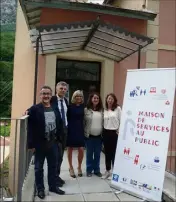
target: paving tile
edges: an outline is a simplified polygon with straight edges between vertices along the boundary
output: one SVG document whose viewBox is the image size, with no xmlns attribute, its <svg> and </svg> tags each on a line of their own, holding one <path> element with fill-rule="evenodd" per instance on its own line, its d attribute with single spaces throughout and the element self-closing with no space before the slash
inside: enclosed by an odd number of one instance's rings
<svg viewBox="0 0 176 202">
<path fill-rule="evenodd" d="M 39 198 L 36 196 L 35 198 L 35 202 L 39 202 L 47 200 L 47 197 L 43 200 Z"/>
<path fill-rule="evenodd" d="M 81 178 L 78 179 L 79 183 L 82 193 L 99 193 L 108 192 L 112 192 L 112 191 L 109 185 L 103 180 L 102 179 L 95 176 L 89 178 L 85 177 Z"/>
<path fill-rule="evenodd" d="M 176 178 L 175 176 L 168 173 L 166 173 L 165 176 L 163 191 L 164 193 L 165 194 L 173 200 L 176 201 Z"/>
<path fill-rule="evenodd" d="M 119 201 L 119 199 L 114 195 L 116 194 L 110 193 L 91 193 L 89 194 L 83 194 L 83 195 L 85 199 L 85 201 L 109 201 L 107 202 L 114 201 Z"/>
<path fill-rule="evenodd" d="M 65 201 L 69 202 L 68 201 L 72 202 L 70 201 L 74 202 L 79 201 L 79 202 L 84 201 L 84 200 L 81 194 L 78 194 L 74 195 L 61 195 L 63 196 L 59 195 L 53 196 L 54 195 L 45 196 L 47 197 L 43 200 L 38 199 L 40 200 L 38 200 L 39 202 L 42 201 L 49 201 L 47 202 L 56 201 Z"/>
<path fill-rule="evenodd" d="M 65 191 L 66 194 L 74 194 L 81 193 L 80 187 L 78 183 L 77 179 L 73 179 L 75 180 L 68 180 L 61 189 Z"/>
<path fill-rule="evenodd" d="M 65 190 L 66 191 L 66 195 L 62 196 L 49 192 L 48 188 L 47 175 L 47 163 L 45 160 L 44 170 L 44 174 L 45 190 L 46 196 L 45 200 L 41 200 L 37 197 L 35 197 L 35 201 L 85 201 L 99 201 L 140 201 L 142 200 L 136 197 L 135 197 L 123 192 L 124 193 L 115 194 L 118 190 L 111 187 L 110 188 L 111 180 L 104 180 L 93 175 L 91 178 L 86 177 L 86 152 L 85 154 L 82 166 L 82 170 L 84 175 L 82 178 L 78 177 L 75 179 L 70 177 L 68 169 L 68 165 L 67 154 L 65 151 L 61 172 L 61 176 L 66 182 L 66 183 L 61 189 Z M 165 177 L 164 191 L 169 193 L 167 194 L 170 195 L 174 195 L 175 198 L 175 181 L 169 179 L 171 178 Z M 75 169 L 75 174 L 77 174 L 77 151 L 73 151 L 73 165 Z M 102 152 L 101 157 L 100 168 L 102 173 L 104 173 L 105 169 L 105 162 L 104 155 Z M 82 193 L 84 195 L 84 199 L 82 195 Z"/>
<path fill-rule="evenodd" d="M 64 157 L 64 158 L 61 169 L 63 171 L 68 171 L 69 167 L 67 157 L 67 153 L 65 150 Z M 78 163 L 77 156 L 77 150 L 75 150 L 74 149 L 72 158 L 73 164 L 73 166 L 75 170 L 76 173 L 77 171 L 78 164 L 77 161 Z M 105 171 L 105 158 L 103 153 L 101 153 L 100 168 L 102 173 L 103 172 Z M 86 152 L 84 152 L 84 158 L 82 164 L 82 168 L 83 172 L 86 172 Z"/>
<path fill-rule="evenodd" d="M 64 170 L 66 171 L 62 171 L 60 175 L 60 176 L 66 183 L 67 185 L 67 181 L 75 181 L 76 179 L 71 177 L 70 174 L 68 170 Z M 75 174 L 77 174 L 76 171 Z"/>
<path fill-rule="evenodd" d="M 117 194 L 117 196 L 120 200 L 121 201 L 140 201 L 143 199 L 140 199 L 131 195 L 130 195 L 126 193 L 119 193 L 121 194 Z"/>
</svg>

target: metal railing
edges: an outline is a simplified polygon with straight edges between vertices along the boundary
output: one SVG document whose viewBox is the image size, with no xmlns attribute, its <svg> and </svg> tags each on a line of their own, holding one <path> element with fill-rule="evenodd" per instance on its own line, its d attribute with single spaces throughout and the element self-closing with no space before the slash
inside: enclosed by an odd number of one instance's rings
<svg viewBox="0 0 176 202">
<path fill-rule="evenodd" d="M 167 160 L 166 171 L 176 176 L 176 115 L 173 115 L 172 118 L 172 131 L 171 131 L 169 144 L 168 155 Z"/>
<path fill-rule="evenodd" d="M 22 201 L 22 194 L 23 186 L 28 170 L 31 161 L 32 155 L 32 153 L 27 150 L 27 124 L 28 118 L 29 117 L 25 116 L 18 119 L 2 118 L 0 118 L 0 135 L 1 141 L 0 145 L 1 151 L 0 149 L 1 154 L 0 169 L 0 184 L 1 194 L 0 198 L 6 200 L 4 199 L 8 198 L 8 200 L 17 201 Z"/>
</svg>

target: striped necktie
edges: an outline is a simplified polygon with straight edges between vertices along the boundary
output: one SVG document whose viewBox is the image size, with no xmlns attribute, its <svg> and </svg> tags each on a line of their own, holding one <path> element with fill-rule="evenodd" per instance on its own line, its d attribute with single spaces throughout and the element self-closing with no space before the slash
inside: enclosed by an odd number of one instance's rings
<svg viewBox="0 0 176 202">
<path fill-rule="evenodd" d="M 65 114 L 63 102 L 63 99 L 60 100 L 61 104 L 61 113 L 63 124 L 64 128 L 66 125 Z"/>
</svg>

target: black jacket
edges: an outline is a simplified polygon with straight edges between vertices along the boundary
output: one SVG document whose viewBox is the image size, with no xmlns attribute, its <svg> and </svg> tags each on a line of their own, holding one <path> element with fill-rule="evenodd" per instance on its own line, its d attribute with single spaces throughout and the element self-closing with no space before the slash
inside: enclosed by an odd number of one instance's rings
<svg viewBox="0 0 176 202">
<path fill-rule="evenodd" d="M 37 148 L 43 146 L 43 144 L 46 140 L 45 139 L 45 120 L 44 111 L 44 107 L 42 103 L 36 105 L 34 105 L 29 109 L 28 130 L 28 147 L 29 149 L 33 148 Z M 57 105 L 51 104 L 51 108 L 52 107 L 56 117 L 56 137 L 58 141 L 62 135 L 63 131 L 63 125 L 60 113 L 58 109 L 59 108 L 55 106 Z"/>
<path fill-rule="evenodd" d="M 60 113 L 59 108 L 58 108 L 58 99 L 57 96 L 52 96 L 51 101 L 50 101 L 53 106 L 58 109 L 59 113 Z M 67 109 L 68 109 L 69 106 L 68 101 L 64 96 L 65 103 L 66 103 Z M 67 113 L 67 118 L 68 118 L 68 113 Z M 67 111 L 67 112 L 69 112 Z"/>
<path fill-rule="evenodd" d="M 53 105 L 57 105 L 58 108 L 58 100 L 57 96 L 52 96 L 51 101 L 52 106 Z M 64 97 L 65 102 L 68 109 L 69 103 L 68 105 L 68 100 Z"/>
</svg>

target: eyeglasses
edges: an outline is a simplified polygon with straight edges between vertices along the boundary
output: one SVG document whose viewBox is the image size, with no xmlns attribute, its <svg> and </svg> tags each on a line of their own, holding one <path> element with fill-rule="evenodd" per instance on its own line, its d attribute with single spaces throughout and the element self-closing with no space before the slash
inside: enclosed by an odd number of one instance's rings
<svg viewBox="0 0 176 202">
<path fill-rule="evenodd" d="M 47 96 L 51 95 L 51 93 L 42 92 L 41 95 Z"/>
</svg>

